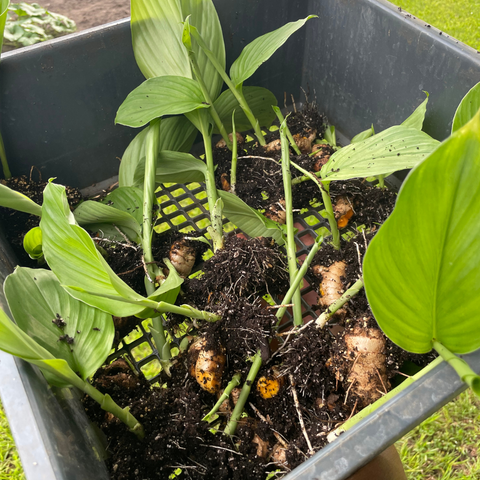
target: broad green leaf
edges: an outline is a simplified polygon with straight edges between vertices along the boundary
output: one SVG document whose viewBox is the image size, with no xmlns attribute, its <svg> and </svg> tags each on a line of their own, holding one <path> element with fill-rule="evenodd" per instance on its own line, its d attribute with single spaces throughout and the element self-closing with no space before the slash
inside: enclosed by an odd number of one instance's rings
<svg viewBox="0 0 480 480">
<path fill-rule="evenodd" d="M 26 196 L 16 191 L 9 188 L 2 184 L 0 184 L 0 206 L 11 208 L 16 210 L 34 215 L 41 216 L 42 211 L 42 207 L 37 204 Z"/>
<path fill-rule="evenodd" d="M 203 182 L 207 171 L 206 164 L 200 160 L 187 153 L 164 151 L 160 153 L 157 163 L 156 178 L 156 183 L 160 184 L 169 183 L 178 183 L 185 184 L 193 182 Z M 143 178 L 145 169 L 145 161 L 143 158 L 136 169 L 134 181 L 140 183 Z"/>
<path fill-rule="evenodd" d="M 277 105 L 276 97 L 267 89 L 260 87 L 244 87 L 242 91 L 248 105 L 259 122 L 260 126 L 269 127 L 275 118 L 275 114 L 272 107 Z M 213 104 L 221 120 L 228 132 L 233 132 L 232 121 L 232 113 L 235 109 L 235 123 L 236 131 L 243 131 L 251 129 L 251 124 L 231 91 L 226 89 Z M 214 126 L 213 133 L 221 133 Z"/>
<path fill-rule="evenodd" d="M 5 27 L 8 8 L 10 1 L 8 0 L 0 0 L 0 56 L 2 48 L 3 44 L 3 40 L 4 30 Z"/>
<path fill-rule="evenodd" d="M 423 92 L 426 94 L 426 98 L 415 110 L 401 125 L 406 127 L 415 128 L 421 130 L 423 126 L 428 100 L 429 95 L 428 92 Z"/>
<path fill-rule="evenodd" d="M 351 141 L 352 144 L 356 143 L 360 143 L 360 142 L 369 138 L 375 134 L 374 128 L 372 124 L 371 127 L 365 131 L 361 132 L 352 138 Z"/>
<path fill-rule="evenodd" d="M 85 380 L 95 372 L 103 363 L 110 352 L 115 332 L 113 322 L 110 315 L 73 298 L 63 289 L 55 275 L 48 270 L 17 267 L 14 273 L 8 276 L 5 282 L 4 288 L 9 307 L 18 326 L 40 345 L 51 353 L 53 357 L 65 359 L 73 370 Z M 60 339 L 65 335 L 73 339 L 72 345 Z M 65 322 L 66 326 L 62 327 L 61 321 Z"/>
<path fill-rule="evenodd" d="M 223 213 L 234 225 L 251 237 L 272 237 L 280 245 L 284 244 L 283 236 L 280 228 L 278 224 L 262 215 L 260 212 L 250 207 L 238 197 L 231 193 L 219 190 L 218 192 L 220 197 L 224 202 Z"/>
<path fill-rule="evenodd" d="M 175 116 L 161 120 L 160 128 L 159 151 L 166 150 L 185 152 L 189 152 L 197 135 L 197 131 L 194 125 L 187 119 L 183 116 Z M 119 174 L 119 187 L 134 186 L 133 180 L 136 168 L 141 159 L 145 157 L 145 148 L 144 143 L 145 137 L 150 127 L 145 127 L 132 141 L 125 151 L 120 165 Z M 143 186 L 143 179 L 140 186 Z"/>
<path fill-rule="evenodd" d="M 460 128 L 473 118 L 475 114 L 479 111 L 480 107 L 480 81 L 467 93 L 460 103 L 455 113 L 452 125 L 452 133 Z"/>
<path fill-rule="evenodd" d="M 412 168 L 424 159 L 438 146 L 439 142 L 423 132 L 416 129 L 402 126 L 393 126 L 380 133 L 361 142 L 349 145 L 339 150 L 332 155 L 327 163 L 322 167 L 321 176 L 323 180 L 345 180 L 355 178 L 362 178 L 387 174 L 403 169 Z"/>
<path fill-rule="evenodd" d="M 42 368 L 44 362 L 49 362 L 54 360 L 51 354 L 32 339 L 16 325 L 10 319 L 1 309 L 0 312 L 0 349 L 10 354 L 23 359 Z M 47 366 L 43 371 L 49 383 L 61 388 L 69 386 L 72 382 L 67 380 L 62 376 L 51 374 L 51 368 Z M 71 373 L 81 382 L 81 381 L 72 371 Z"/>
<path fill-rule="evenodd" d="M 364 260 L 364 276 L 366 293 L 373 312 L 381 328 L 390 339 L 406 350 L 418 353 L 430 352 L 434 338 L 452 352 L 463 354 L 478 349 L 480 345 L 478 302 L 480 295 L 480 187 L 480 112 L 469 123 L 457 131 L 410 173 L 400 190 L 394 212 L 381 228 L 370 244 Z"/>
<path fill-rule="evenodd" d="M 221 65 L 225 67 L 225 50 L 221 26 L 215 9 L 211 0 L 143 0 L 131 0 L 131 23 L 133 47 L 136 60 L 139 67 L 146 78 L 150 78 L 169 75 L 176 75 L 188 78 L 193 78 L 187 52 L 182 43 L 182 23 L 188 15 L 191 15 L 190 21 L 199 31 L 203 36 L 204 40 Z M 220 93 L 223 82 L 217 72 L 198 47 L 193 46 L 203 79 L 213 99 Z"/>
<path fill-rule="evenodd" d="M 74 214 L 78 224 L 94 232 L 98 232 L 102 225 L 107 224 L 115 225 L 122 230 L 129 239 L 140 244 L 142 228 L 135 218 L 130 214 L 99 202 L 91 201 L 85 201 L 76 208 Z"/>
<path fill-rule="evenodd" d="M 39 259 L 43 257 L 42 238 L 42 233 L 40 227 L 34 227 L 28 231 L 23 240 L 23 245 L 25 250 L 29 256 L 33 259 Z"/>
<path fill-rule="evenodd" d="M 250 78 L 261 65 L 265 62 L 287 41 L 289 37 L 304 25 L 310 18 L 317 18 L 317 15 L 311 15 L 303 19 L 301 19 L 295 22 L 291 22 L 278 29 L 259 37 L 246 46 L 231 67 L 230 72 L 231 79 L 236 87 L 241 86 L 246 79 Z"/>
<path fill-rule="evenodd" d="M 43 236 L 43 249 L 45 258 L 49 266 L 64 287 L 74 287 L 78 289 L 68 288 L 68 292 L 76 298 L 90 305 L 119 317 L 133 315 L 142 310 L 143 306 L 133 305 L 125 302 L 125 298 L 134 301 L 142 301 L 143 297 L 138 295 L 116 276 L 96 248 L 92 240 L 85 230 L 76 225 L 74 217 L 69 208 L 64 187 L 49 182 L 44 192 L 43 215 L 40 225 Z M 90 295 L 88 291 L 94 291 L 99 295 Z"/>
<path fill-rule="evenodd" d="M 161 77 L 157 77 L 147 80 L 129 94 L 118 110 L 115 123 L 133 127 L 140 127 L 157 118 L 167 115 L 172 115 L 181 114 L 201 108 L 207 108 L 210 106 L 205 104 L 202 92 L 197 82 L 188 78 L 177 76 L 165 76 Z"/>
<path fill-rule="evenodd" d="M 140 226 L 143 221 L 143 215 L 142 211 L 143 205 L 143 190 L 139 188 L 131 186 L 132 187 L 121 187 L 117 188 L 108 194 L 102 199 L 102 203 L 127 213 L 134 217 Z"/>
</svg>

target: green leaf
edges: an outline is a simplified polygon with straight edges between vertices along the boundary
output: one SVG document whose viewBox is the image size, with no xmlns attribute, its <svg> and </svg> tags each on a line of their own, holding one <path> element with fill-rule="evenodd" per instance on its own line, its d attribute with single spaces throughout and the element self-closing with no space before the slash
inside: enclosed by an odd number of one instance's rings
<svg viewBox="0 0 480 480">
<path fill-rule="evenodd" d="M 43 250 L 46 261 L 61 283 L 72 296 L 88 304 L 119 317 L 134 315 L 144 308 L 139 305 L 135 305 L 125 302 L 125 298 L 134 301 L 142 301 L 143 297 L 139 296 L 115 275 L 96 248 L 92 240 L 85 230 L 76 225 L 74 217 L 69 208 L 64 187 L 49 183 L 45 189 L 44 194 L 43 215 L 40 225 L 43 236 Z M 94 290 L 99 296 L 86 293 Z M 77 287 L 75 289 L 66 287 Z"/>
<path fill-rule="evenodd" d="M 275 114 L 271 107 L 277 105 L 277 100 L 273 93 L 267 89 L 260 87 L 244 87 L 242 91 L 247 103 L 262 127 L 269 127 L 275 118 Z M 243 110 L 239 106 L 238 101 L 230 90 L 225 90 L 213 104 L 221 120 L 228 132 L 233 132 L 232 119 L 232 113 L 235 109 L 235 125 L 236 131 L 243 131 L 251 129 L 251 125 Z M 214 127 L 213 133 L 220 133 L 216 127 Z"/>
<path fill-rule="evenodd" d="M 280 245 L 284 244 L 282 232 L 279 225 L 275 222 L 267 218 L 257 211 L 249 206 L 238 197 L 231 193 L 219 190 L 218 193 L 220 197 L 224 202 L 223 213 L 232 223 L 244 232 L 251 237 L 272 237 Z"/>
<path fill-rule="evenodd" d="M 480 108 L 480 81 L 467 93 L 460 103 L 455 113 L 452 125 L 452 133 L 460 128 L 473 118 Z"/>
<path fill-rule="evenodd" d="M 29 256 L 33 259 L 39 259 L 43 257 L 42 238 L 42 233 L 40 227 L 34 227 L 28 231 L 23 240 L 23 245 L 25 250 Z"/>
<path fill-rule="evenodd" d="M 143 205 L 143 190 L 137 187 L 121 187 L 117 188 L 108 194 L 101 202 L 107 205 L 127 213 L 134 217 L 138 224 L 141 225 L 143 221 L 143 215 L 142 211 Z"/>
<path fill-rule="evenodd" d="M 351 143 L 359 143 L 364 140 L 365 140 L 375 134 L 373 123 L 370 128 L 358 134 L 351 139 Z"/>
<path fill-rule="evenodd" d="M 0 0 L 0 56 L 2 48 L 3 44 L 3 40 L 4 30 L 5 27 L 8 8 L 10 1 L 8 0 Z"/>
<path fill-rule="evenodd" d="M 202 161 L 186 153 L 166 151 L 162 151 L 159 156 L 157 163 L 156 178 L 156 183 L 160 184 L 169 183 L 178 183 L 185 184 L 193 182 L 204 182 L 207 169 L 206 164 Z M 140 183 L 143 179 L 145 168 L 145 161 L 143 158 L 137 168 L 134 178 L 135 183 Z"/>
<path fill-rule="evenodd" d="M 37 204 L 26 196 L 16 191 L 9 188 L 2 184 L 0 184 L 0 206 L 11 208 L 16 210 L 34 215 L 41 216 L 42 212 L 42 207 Z"/>
<path fill-rule="evenodd" d="M 231 79 L 236 87 L 241 86 L 245 80 L 251 77 L 260 66 L 265 62 L 287 41 L 289 37 L 304 25 L 310 18 L 317 18 L 317 15 L 311 15 L 303 19 L 301 19 L 295 22 L 291 22 L 278 29 L 259 37 L 246 46 L 240 55 L 235 61 L 231 67 L 230 72 Z"/>
<path fill-rule="evenodd" d="M 398 170 L 412 168 L 424 159 L 438 146 L 439 142 L 423 132 L 416 129 L 403 126 L 393 126 L 380 133 L 361 142 L 349 145 L 339 150 L 332 155 L 327 163 L 322 167 L 321 176 L 323 180 L 345 180 L 355 178 L 362 178 L 392 173 Z"/>
<path fill-rule="evenodd" d="M 142 228 L 135 218 L 130 214 L 99 202 L 91 201 L 85 201 L 76 208 L 74 214 L 78 224 L 94 232 L 98 232 L 104 224 L 114 225 L 121 229 L 129 239 L 136 243 L 140 243 Z"/>
<path fill-rule="evenodd" d="M 409 174 L 400 191 L 394 212 L 381 228 L 370 244 L 364 260 L 364 276 L 366 293 L 376 320 L 389 338 L 406 350 L 418 353 L 431 351 L 433 340 L 437 340 L 448 349 L 460 355 L 480 348 L 480 331 L 478 327 L 478 299 L 480 295 L 480 159 L 480 112 L 469 123 L 457 131 Z"/>
<path fill-rule="evenodd" d="M 428 100 L 429 95 L 428 92 L 423 92 L 426 94 L 426 98 L 415 110 L 401 125 L 406 127 L 415 128 L 421 130 L 423 126 Z"/>
<path fill-rule="evenodd" d="M 191 15 L 190 22 L 201 32 L 206 43 L 221 65 L 225 66 L 225 50 L 220 22 L 211 0 L 157 0 L 131 0 L 131 23 L 133 46 L 135 56 L 138 66 L 146 78 L 150 78 L 169 75 L 176 75 L 192 79 L 193 78 L 187 52 L 182 43 L 182 23 L 187 16 Z M 219 75 L 198 46 L 193 46 L 203 79 L 209 89 L 210 95 L 215 99 L 220 92 L 223 82 Z"/>
<path fill-rule="evenodd" d="M 129 94 L 118 110 L 115 123 L 133 127 L 140 127 L 157 118 L 167 115 L 172 115 L 181 114 L 201 108 L 207 108 L 210 106 L 204 103 L 204 98 L 200 88 L 197 82 L 188 78 L 177 76 L 164 76 L 162 77 L 157 77 L 147 80 Z"/>
<path fill-rule="evenodd" d="M 183 116 L 174 116 L 162 120 L 160 127 L 159 152 L 163 150 L 167 150 L 183 152 L 189 152 L 197 135 L 197 131 L 194 125 L 187 119 Z M 144 141 L 149 128 L 147 127 L 135 137 L 127 148 L 122 158 L 119 171 L 119 187 L 134 186 L 133 180 L 136 168 L 141 159 L 145 157 L 145 150 Z M 138 186 L 143 187 L 143 178 L 141 182 Z"/>
<path fill-rule="evenodd" d="M 115 333 L 112 319 L 110 315 L 73 298 L 62 288 L 58 280 L 52 272 L 47 270 L 17 267 L 14 273 L 7 277 L 4 287 L 8 304 L 18 326 L 40 345 L 51 353 L 53 357 L 65 359 L 73 370 L 79 374 L 85 380 L 90 376 L 103 364 L 111 349 Z M 59 340 L 64 335 L 74 339 L 72 344 Z M 65 322 L 64 328 L 61 322 Z"/>
</svg>

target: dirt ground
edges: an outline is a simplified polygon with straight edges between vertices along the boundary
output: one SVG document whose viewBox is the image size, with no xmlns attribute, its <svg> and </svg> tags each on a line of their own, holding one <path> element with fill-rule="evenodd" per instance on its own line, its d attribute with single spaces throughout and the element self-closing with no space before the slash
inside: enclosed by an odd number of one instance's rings
<svg viewBox="0 0 480 480">
<path fill-rule="evenodd" d="M 75 21 L 77 25 L 77 31 L 83 30 L 128 17 L 130 16 L 130 0 L 125 0 L 38 0 L 37 2 L 43 7 L 53 12 L 64 15 Z"/>
</svg>

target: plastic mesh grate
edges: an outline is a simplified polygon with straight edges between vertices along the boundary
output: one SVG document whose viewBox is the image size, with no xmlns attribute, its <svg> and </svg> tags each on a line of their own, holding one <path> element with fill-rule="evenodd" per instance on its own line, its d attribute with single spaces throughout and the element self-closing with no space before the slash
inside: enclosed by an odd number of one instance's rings
<svg viewBox="0 0 480 480">
<path fill-rule="evenodd" d="M 172 229 L 188 234 L 195 231 L 209 238 L 207 228 L 210 224 L 207 196 L 203 185 L 196 183 L 184 184 L 168 184 L 161 187 L 157 190 L 157 197 L 159 205 L 159 214 L 155 229 L 159 233 Z M 158 380 L 161 367 L 158 354 L 149 331 L 150 320 L 143 320 L 134 331 L 122 340 L 117 349 L 109 356 L 107 363 L 121 356 L 126 356 L 138 372 L 142 372 L 153 384 Z M 304 259 L 316 237 L 327 229 L 328 224 L 321 214 L 321 204 L 317 204 L 306 211 L 297 212 L 294 218 L 295 226 L 298 230 L 295 238 L 297 245 L 297 258 Z M 302 309 L 304 322 L 318 317 L 318 308 L 310 301 L 309 294 L 313 292 L 311 285 L 311 278 L 307 275 L 304 279 L 304 284 L 301 290 L 302 296 Z M 223 218 L 225 232 L 240 231 L 228 219 Z M 292 324 L 292 316 L 287 310 L 285 326 Z M 312 296 L 314 302 L 316 297 Z"/>
</svg>

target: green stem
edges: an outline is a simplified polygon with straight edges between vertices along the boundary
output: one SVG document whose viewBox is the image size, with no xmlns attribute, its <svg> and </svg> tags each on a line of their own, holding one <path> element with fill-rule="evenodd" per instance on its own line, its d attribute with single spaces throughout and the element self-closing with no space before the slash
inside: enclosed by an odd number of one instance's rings
<svg viewBox="0 0 480 480">
<path fill-rule="evenodd" d="M 384 175 L 380 175 L 376 177 L 378 181 L 378 184 L 381 189 L 383 189 L 385 188 L 385 184 L 384 180 L 385 176 Z"/>
<path fill-rule="evenodd" d="M 286 122 L 283 122 L 280 128 L 280 133 L 282 152 L 282 171 L 285 199 L 287 238 L 286 247 L 290 282 L 291 286 L 294 282 L 298 272 L 296 254 L 295 231 L 293 217 L 293 204 L 291 184 L 290 160 L 288 142 L 285 131 Z M 301 293 L 298 285 L 293 295 L 293 311 L 294 325 L 298 326 L 303 324 L 301 304 Z"/>
<path fill-rule="evenodd" d="M 153 206 L 156 201 L 156 168 L 158 152 L 158 146 L 160 130 L 160 119 L 156 119 L 150 123 L 150 127 L 145 140 L 145 169 L 144 182 L 143 215 L 142 246 L 144 257 L 149 277 L 146 282 L 147 295 L 151 295 L 156 289 L 154 282 L 159 275 L 159 268 L 155 265 L 152 250 L 152 230 L 153 228 L 152 215 Z M 168 362 L 171 357 L 170 349 L 164 332 L 163 319 L 161 315 L 152 318 L 152 326 L 151 333 L 162 361 Z"/>
<path fill-rule="evenodd" d="M 318 328 L 323 328 L 328 321 L 336 311 L 337 311 L 348 301 L 355 295 L 363 288 L 363 279 L 361 278 L 354 283 L 340 298 L 335 301 L 319 316 L 315 322 Z"/>
<path fill-rule="evenodd" d="M 219 409 L 223 402 L 228 399 L 233 389 L 239 385 L 241 380 L 241 373 L 236 373 L 232 378 L 232 379 L 229 383 L 215 405 L 212 409 L 201 421 L 209 422 L 215 419 L 213 417 Z"/>
<path fill-rule="evenodd" d="M 238 151 L 238 145 L 236 133 L 235 118 L 235 109 L 232 114 L 232 157 L 231 168 L 230 185 L 230 189 L 231 193 L 235 194 L 237 176 L 236 175 L 237 171 Z"/>
<path fill-rule="evenodd" d="M 10 171 L 6 155 L 6 153 L 2 136 L 0 133 L 0 160 L 2 165 L 4 177 L 5 179 L 9 179 L 12 176 Z"/>
<path fill-rule="evenodd" d="M 128 429 L 140 439 L 144 439 L 144 431 L 143 427 L 129 411 L 129 407 L 122 408 L 116 404 L 108 394 L 104 395 L 96 389 L 89 383 L 78 378 L 78 381 L 74 385 L 88 395 L 95 401 L 100 404 L 102 409 L 111 413 L 118 418 L 130 428 Z"/>
<path fill-rule="evenodd" d="M 457 356 L 438 341 L 433 340 L 433 347 L 441 356 L 457 373 L 462 381 L 468 384 L 477 397 L 480 397 L 480 377 L 471 368 L 465 360 Z"/>
<path fill-rule="evenodd" d="M 297 155 L 301 155 L 301 152 L 292 135 L 288 127 L 286 121 L 285 123 L 285 128 L 287 136 L 289 140 L 290 144 L 296 153 Z M 274 106 L 272 107 L 275 112 L 280 123 L 281 124 L 286 120 L 283 116 L 279 107 Z"/>
<path fill-rule="evenodd" d="M 215 167 L 213 159 L 212 143 L 211 134 L 208 133 L 209 127 L 202 119 L 202 126 L 201 131 L 204 143 L 207 172 L 205 178 L 205 182 L 207 193 L 208 202 L 212 227 L 211 234 L 214 248 L 214 252 L 223 247 L 223 231 L 221 201 L 219 201 L 218 194 L 215 184 Z"/>
<path fill-rule="evenodd" d="M 308 172 L 308 174 L 304 171 L 304 175 L 305 176 L 297 177 L 292 180 L 292 185 L 297 185 L 304 182 L 309 180 L 313 180 L 315 181 L 314 177 L 318 180 L 319 176 L 321 179 L 321 171 L 317 172 Z M 303 170 L 299 169 L 299 170 L 303 171 Z"/>
<path fill-rule="evenodd" d="M 364 418 L 401 392 L 410 385 L 422 377 L 442 362 L 442 358 L 438 357 L 422 370 L 413 376 L 406 379 L 398 386 L 377 400 L 377 401 L 361 410 L 361 411 L 349 419 L 338 428 L 328 435 L 328 441 L 331 442 L 341 434 L 350 429 Z"/>
<path fill-rule="evenodd" d="M 340 235 L 334 213 L 329 192 L 329 188 L 330 182 L 319 180 L 316 173 L 309 172 L 292 161 L 291 164 L 305 175 L 304 177 L 299 177 L 292 181 L 292 185 L 300 182 L 294 182 L 299 178 L 303 178 L 312 180 L 318 185 L 322 195 L 322 199 L 332 235 L 332 243 L 335 249 L 340 250 Z"/>
<path fill-rule="evenodd" d="M 324 237 L 317 237 L 317 238 L 310 251 L 307 257 L 298 271 L 294 281 L 285 295 L 281 302 L 288 305 L 294 293 L 298 288 L 305 275 L 308 268 L 313 260 L 314 257 L 321 245 Z M 277 326 L 279 326 L 280 322 L 285 314 L 287 307 L 283 306 L 277 310 L 276 316 L 278 320 Z"/>
<path fill-rule="evenodd" d="M 241 86 L 237 89 L 226 73 L 222 65 L 218 61 L 213 53 L 209 49 L 196 29 L 192 28 L 191 30 L 191 34 L 219 74 L 232 92 L 248 119 L 254 130 L 259 142 L 262 146 L 266 145 L 266 142 L 262 132 L 258 121 L 248 105 L 241 89 Z"/>
<path fill-rule="evenodd" d="M 243 385 L 241 393 L 238 399 L 231 417 L 224 430 L 225 434 L 229 435 L 233 435 L 235 432 L 240 418 L 242 414 L 252 386 L 259 371 L 262 365 L 262 361 L 261 352 L 259 351 L 255 354 L 252 365 L 248 374 L 247 379 L 244 385 Z"/>
<path fill-rule="evenodd" d="M 198 83 L 201 89 L 206 102 L 210 105 L 209 111 L 227 146 L 229 150 L 232 150 L 232 143 L 229 138 L 228 134 L 215 108 L 214 107 L 214 103 L 206 86 L 204 82 L 193 50 L 189 50 L 188 53 L 192 68 Z"/>
</svg>

